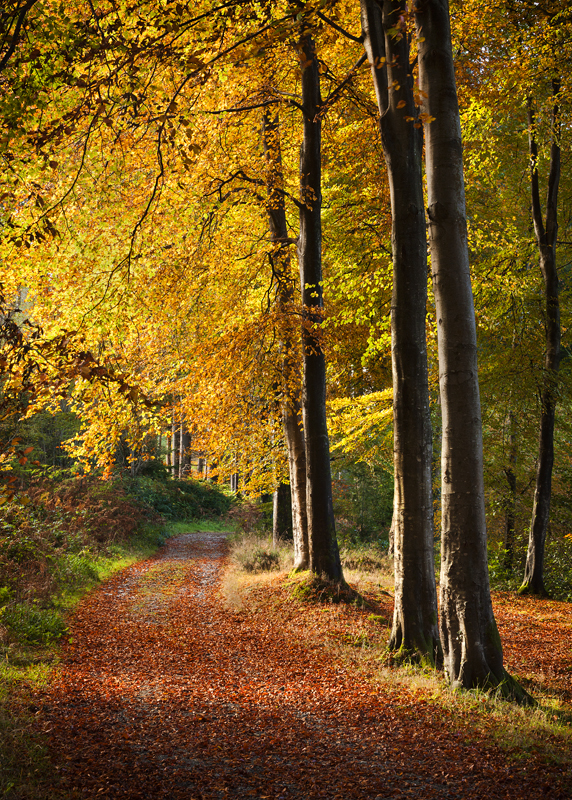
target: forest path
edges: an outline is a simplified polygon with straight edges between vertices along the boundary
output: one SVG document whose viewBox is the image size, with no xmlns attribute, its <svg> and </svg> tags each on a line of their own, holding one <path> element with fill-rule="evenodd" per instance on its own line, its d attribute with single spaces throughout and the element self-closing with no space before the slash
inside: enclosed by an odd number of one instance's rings
<svg viewBox="0 0 572 800">
<path fill-rule="evenodd" d="M 423 798 L 564 798 L 569 795 L 557 789 L 556 770 L 507 760 L 499 751 L 472 742 L 426 701 L 413 703 L 409 694 L 377 686 L 324 649 L 293 638 L 286 619 L 283 627 L 263 614 L 227 609 L 219 591 L 226 555 L 225 533 L 188 533 L 170 540 L 157 557 L 126 569 L 87 597 L 80 607 L 70 629 L 70 642 L 64 646 L 62 668 L 42 699 L 41 720 L 49 734 L 51 759 L 60 777 L 54 796 L 101 798 L 159 799 L 270 798 L 278 800 Z"/>
</svg>

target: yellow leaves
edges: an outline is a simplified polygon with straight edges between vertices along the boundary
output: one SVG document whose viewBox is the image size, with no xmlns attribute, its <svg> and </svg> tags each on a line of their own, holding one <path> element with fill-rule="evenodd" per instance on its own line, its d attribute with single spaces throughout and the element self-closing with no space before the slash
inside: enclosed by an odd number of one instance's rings
<svg viewBox="0 0 572 800">
<path fill-rule="evenodd" d="M 397 109 L 401 109 L 406 107 L 406 101 L 404 100 L 400 100 L 397 105 Z"/>
<path fill-rule="evenodd" d="M 332 450 L 338 450 L 366 462 L 379 462 L 380 455 L 391 461 L 393 411 L 392 406 L 393 390 L 390 388 L 383 391 L 374 392 L 356 397 L 345 397 L 328 401 L 328 424 L 333 443 Z"/>
</svg>

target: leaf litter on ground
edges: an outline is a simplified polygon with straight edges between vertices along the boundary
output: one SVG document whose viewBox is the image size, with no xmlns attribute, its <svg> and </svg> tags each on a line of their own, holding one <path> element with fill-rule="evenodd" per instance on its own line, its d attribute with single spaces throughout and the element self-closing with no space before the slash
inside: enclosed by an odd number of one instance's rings
<svg viewBox="0 0 572 800">
<path fill-rule="evenodd" d="M 45 797 L 210 800 L 216 798 L 382 800 L 405 797 L 440 798 L 570 798 L 570 759 L 548 762 L 532 749 L 522 759 L 496 745 L 486 717 L 474 725 L 474 709 L 447 703 L 432 688 L 401 678 L 403 671 L 387 669 L 380 661 L 392 612 L 392 600 L 386 592 L 361 590 L 366 604 L 308 601 L 296 595 L 286 575 L 251 576 L 242 607 L 226 602 L 220 591 L 227 563 L 225 533 L 186 533 L 171 540 L 156 557 L 128 568 L 86 597 L 73 617 L 59 667 L 48 686 L 33 698 L 37 724 L 47 735 L 52 766 Z M 500 596 L 496 604 L 509 667 L 523 674 L 538 669 L 532 662 L 540 660 L 548 681 L 554 677 L 554 689 L 568 701 L 570 687 L 563 678 L 572 661 L 568 637 L 555 647 L 556 657 L 544 652 L 540 632 L 543 621 L 563 626 L 553 638 L 570 633 L 570 609 L 526 602 Z M 519 642 L 538 649 L 523 655 Z"/>
</svg>

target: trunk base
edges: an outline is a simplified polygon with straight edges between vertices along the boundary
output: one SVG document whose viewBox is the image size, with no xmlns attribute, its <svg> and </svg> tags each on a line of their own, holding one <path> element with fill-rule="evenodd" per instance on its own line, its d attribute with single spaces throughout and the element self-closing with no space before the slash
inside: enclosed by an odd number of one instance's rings
<svg viewBox="0 0 572 800">
<path fill-rule="evenodd" d="M 428 633 L 426 637 L 419 631 L 417 637 L 407 637 L 404 641 L 402 626 L 394 624 L 388 645 L 391 662 L 398 665 L 412 664 L 439 669 L 442 668 L 443 663 L 440 639 Z"/>
<path fill-rule="evenodd" d="M 522 584 L 518 591 L 518 595 L 527 596 L 531 596 L 549 599 L 551 596 L 545 587 L 542 581 L 538 582 L 530 581 Z"/>
<path fill-rule="evenodd" d="M 451 685 L 454 690 L 467 689 L 479 689 L 488 693 L 500 699 L 513 702 L 525 707 L 532 707 L 537 705 L 536 701 L 507 671 L 503 669 L 504 677 L 500 680 L 490 672 L 485 682 L 478 686 L 463 686 L 461 681 L 456 682 Z"/>
<path fill-rule="evenodd" d="M 363 597 L 343 580 L 339 581 L 333 580 L 324 575 L 317 575 L 307 570 L 303 571 L 292 570 L 289 575 L 289 584 L 292 589 L 291 594 L 293 598 L 307 602 L 337 604 L 341 603 L 364 606 L 366 602 Z"/>
</svg>

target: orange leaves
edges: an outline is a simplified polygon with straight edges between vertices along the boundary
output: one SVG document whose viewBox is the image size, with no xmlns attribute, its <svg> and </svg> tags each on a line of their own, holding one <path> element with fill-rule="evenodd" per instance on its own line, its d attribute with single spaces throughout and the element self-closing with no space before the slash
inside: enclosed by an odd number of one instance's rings
<svg viewBox="0 0 572 800">
<path fill-rule="evenodd" d="M 42 696 L 39 723 L 50 726 L 50 757 L 58 769 L 58 789 L 79 787 L 91 797 L 180 799 L 199 796 L 213 800 L 219 796 L 361 800 L 365 797 L 409 796 L 429 800 L 445 796 L 498 800 L 507 797 L 561 797 L 562 765 L 545 766 L 533 760 L 519 759 L 517 766 L 492 746 L 486 730 L 469 729 L 450 703 L 442 707 L 434 694 L 429 699 L 425 689 L 380 678 L 376 662 L 359 661 L 365 640 L 382 645 L 388 629 L 377 618 L 391 619 L 391 598 L 366 596 L 376 613 L 355 606 L 295 601 L 279 576 L 251 588 L 240 613 L 223 607 L 218 593 L 225 549 L 224 534 L 185 534 L 171 541 L 159 557 L 131 567 L 84 600 L 71 627 L 74 645 L 64 647 L 62 667 Z"/>
</svg>

